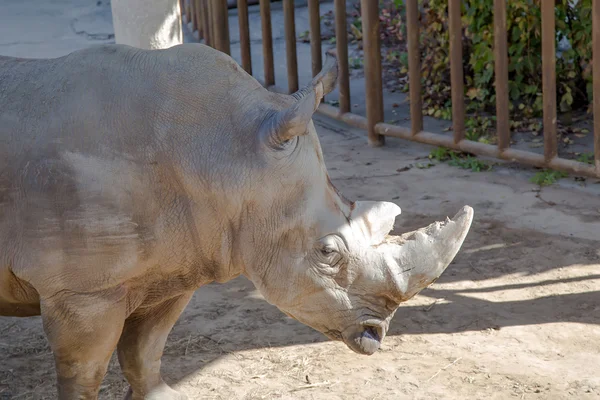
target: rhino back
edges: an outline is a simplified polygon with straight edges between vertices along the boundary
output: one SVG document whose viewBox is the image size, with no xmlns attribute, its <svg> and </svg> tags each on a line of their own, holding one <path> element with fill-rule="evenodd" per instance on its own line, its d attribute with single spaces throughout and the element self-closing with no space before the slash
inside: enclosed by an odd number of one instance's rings
<svg viewBox="0 0 600 400">
<path fill-rule="evenodd" d="M 197 246 L 210 231 L 198 228 L 190 208 L 189 181 L 190 171 L 199 177 L 193 190 L 206 193 L 207 210 L 193 210 L 210 224 L 209 214 L 214 212 L 214 189 L 211 184 L 241 149 L 245 140 L 232 130 L 231 96 L 234 89 L 234 103 L 244 104 L 243 96 L 261 89 L 255 81 L 249 80 L 225 57 L 211 49 L 190 46 L 151 52 L 120 46 L 103 46 L 77 52 L 62 58 L 50 60 L 0 59 L 0 223 L 0 269 L 9 270 L 18 278 L 50 293 L 68 287 L 74 290 L 101 290 L 146 274 L 154 268 L 173 272 L 168 265 L 217 264 L 215 257 Z M 178 279 L 183 286 L 214 278 L 215 271 L 198 271 L 193 278 L 186 269 Z M 238 114 L 245 116 L 248 126 L 247 110 L 241 109 Z"/>
</svg>

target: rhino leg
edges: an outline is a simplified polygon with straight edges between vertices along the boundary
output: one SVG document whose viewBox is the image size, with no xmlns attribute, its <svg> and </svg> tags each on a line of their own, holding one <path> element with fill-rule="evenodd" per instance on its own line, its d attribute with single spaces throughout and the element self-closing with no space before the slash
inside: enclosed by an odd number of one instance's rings
<svg viewBox="0 0 600 400">
<path fill-rule="evenodd" d="M 123 372 L 131 387 L 125 399 L 140 400 L 160 399 L 171 400 L 184 400 L 186 396 L 168 387 L 162 379 L 160 374 L 161 358 L 166 340 L 173 326 L 193 295 L 191 292 L 164 302 L 156 306 L 137 311 L 126 320 L 122 335 L 118 345 L 118 357 Z"/>
<path fill-rule="evenodd" d="M 120 337 L 127 309 L 126 302 L 120 290 L 108 290 L 100 293 L 85 294 L 63 291 L 40 301 L 43 326 L 55 359 L 58 389 L 58 399 L 63 400 L 72 399 L 93 400 L 97 399 L 99 388 L 106 373 L 109 361 Z"/>
</svg>

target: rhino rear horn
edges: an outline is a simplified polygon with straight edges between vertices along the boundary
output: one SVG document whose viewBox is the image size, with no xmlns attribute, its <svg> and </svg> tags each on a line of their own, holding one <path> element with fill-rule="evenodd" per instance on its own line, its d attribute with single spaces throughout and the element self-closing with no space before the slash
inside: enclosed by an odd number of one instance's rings
<svg viewBox="0 0 600 400">
<path fill-rule="evenodd" d="M 328 52 L 325 64 L 320 73 L 314 77 L 310 84 L 291 95 L 295 99 L 291 106 L 278 112 L 274 117 L 274 128 L 271 135 L 275 135 L 275 141 L 280 144 L 298 136 L 304 135 L 307 131 L 308 125 L 311 120 L 313 115 L 324 96 L 332 91 L 335 87 L 337 83 L 338 73 L 338 67 L 337 58 L 333 52 Z"/>
</svg>

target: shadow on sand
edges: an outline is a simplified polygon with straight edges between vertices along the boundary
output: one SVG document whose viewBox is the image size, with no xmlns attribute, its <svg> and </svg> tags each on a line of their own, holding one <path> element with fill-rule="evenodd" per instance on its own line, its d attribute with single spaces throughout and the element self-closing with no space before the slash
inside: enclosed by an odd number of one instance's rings
<svg viewBox="0 0 600 400">
<path fill-rule="evenodd" d="M 589 242 L 508 229 L 497 223 L 477 221 L 458 256 L 434 286 L 420 293 L 430 299 L 424 306 L 422 301 L 409 301 L 399 308 L 392 322 L 388 336 L 451 333 L 560 322 L 568 322 L 600 325 L 600 287 L 598 283 L 600 275 L 571 270 L 600 263 L 596 250 L 597 242 Z M 246 278 L 239 278 L 224 285 L 209 285 L 199 290 L 174 330 L 162 364 L 166 367 L 171 359 L 178 361 L 178 371 L 164 371 L 170 382 L 174 383 L 216 361 L 225 354 L 268 347 L 273 348 L 328 341 L 323 335 L 286 316 L 273 306 L 266 303 Z M 402 230 L 410 230 L 431 222 L 431 218 L 414 218 Z M 568 293 L 572 284 L 589 288 L 585 292 Z M 510 291 L 525 293 L 505 301 L 500 300 Z M 559 291 L 557 285 L 563 285 Z"/>
</svg>

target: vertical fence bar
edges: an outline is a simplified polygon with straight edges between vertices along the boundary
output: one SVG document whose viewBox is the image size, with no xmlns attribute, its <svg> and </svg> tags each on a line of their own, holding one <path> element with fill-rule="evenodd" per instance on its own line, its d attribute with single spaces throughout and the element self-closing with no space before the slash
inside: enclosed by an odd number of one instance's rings
<svg viewBox="0 0 600 400">
<path fill-rule="evenodd" d="M 348 55 L 346 9 L 346 4 L 345 0 L 334 0 L 335 16 L 336 48 L 339 73 L 338 81 L 339 93 L 339 101 L 340 113 L 344 114 L 350 112 L 350 98 L 349 75 Z"/>
<path fill-rule="evenodd" d="M 201 9 L 202 25 L 204 30 L 203 35 L 205 44 L 208 46 L 212 46 L 212 32 L 210 15 L 209 6 L 209 0 L 200 0 Z"/>
<path fill-rule="evenodd" d="M 274 67 L 271 20 L 270 0 L 260 0 L 260 8 L 262 31 L 263 55 L 264 68 L 265 86 L 268 87 L 275 84 Z"/>
<path fill-rule="evenodd" d="M 462 34 L 461 11 L 461 0 L 449 0 L 449 25 L 450 47 L 451 82 L 452 100 L 452 122 L 454 137 L 454 142 L 457 143 L 464 139 L 465 135 L 464 128 L 465 109 L 464 108 L 464 82 L 462 52 Z"/>
<path fill-rule="evenodd" d="M 322 67 L 321 41 L 320 24 L 320 7 L 319 0 L 308 0 L 308 6 L 310 25 L 310 41 L 311 49 L 312 71 L 313 78 L 319 73 Z"/>
<path fill-rule="evenodd" d="M 293 93 L 297 91 L 299 87 L 296 43 L 294 0 L 283 0 L 284 22 L 286 49 L 288 88 L 289 93 Z"/>
<path fill-rule="evenodd" d="M 365 63 L 364 68 L 366 88 L 366 106 L 368 125 L 368 140 L 370 145 L 377 147 L 385 144 L 385 138 L 377 133 L 374 128 L 377 123 L 382 122 L 384 117 L 383 106 L 382 74 L 379 32 L 379 12 L 378 1 L 370 0 L 361 0 L 362 28 L 364 59 Z"/>
<path fill-rule="evenodd" d="M 218 6 L 218 1 L 220 0 L 209 0 L 210 2 L 210 11 L 212 31 L 213 36 L 212 39 L 213 44 L 213 48 L 217 49 L 218 41 L 219 41 L 218 37 L 219 33 L 218 24 L 217 18 L 218 12 L 216 9 Z"/>
<path fill-rule="evenodd" d="M 593 0 L 592 20 L 593 26 L 593 104 L 594 126 L 594 146 L 596 173 L 600 178 L 600 0 Z"/>
<path fill-rule="evenodd" d="M 419 33 L 419 15 L 418 0 L 406 0 L 407 31 L 408 50 L 409 64 L 409 93 L 410 103 L 411 125 L 411 134 L 414 136 L 423 130 L 423 122 L 421 98 L 421 75 L 420 56 Z"/>
<path fill-rule="evenodd" d="M 198 30 L 198 21 L 197 17 L 198 13 L 197 12 L 196 1 L 194 0 L 190 0 L 190 10 L 192 22 L 192 32 L 194 32 Z"/>
<path fill-rule="evenodd" d="M 244 69 L 248 74 L 252 75 L 251 49 L 250 38 L 249 18 L 248 13 L 248 7 L 247 0 L 237 0 L 238 16 L 239 29 L 240 39 L 240 46 L 242 62 L 242 65 Z"/>
<path fill-rule="evenodd" d="M 228 8 L 227 1 L 219 0 L 213 0 L 213 8 L 214 18 L 213 20 L 215 24 L 216 33 L 215 38 L 215 47 L 216 49 L 230 55 L 231 50 L 230 47 L 230 43 L 228 19 Z"/>
<path fill-rule="evenodd" d="M 556 103 L 556 83 L 555 64 L 556 60 L 555 53 L 555 3 L 552 1 L 541 1 L 542 31 L 542 76 L 543 98 L 543 119 L 544 141 L 544 151 L 545 161 L 548 162 L 557 156 L 557 137 L 556 120 L 557 116 Z"/>
<path fill-rule="evenodd" d="M 186 17 L 186 23 L 190 24 L 192 16 L 191 11 L 191 0 L 184 0 L 184 5 Z"/>
<path fill-rule="evenodd" d="M 210 45 L 211 47 L 215 48 L 216 37 L 215 24 L 214 17 L 213 0 L 206 0 L 208 9 L 208 15 L 209 23 L 208 27 L 210 31 L 211 38 Z"/>
<path fill-rule="evenodd" d="M 204 27 L 203 26 L 201 4 L 201 0 L 192 0 L 194 3 L 195 14 L 195 18 L 197 22 L 198 32 L 198 36 L 200 40 L 203 38 Z"/>
<path fill-rule="evenodd" d="M 218 41 L 219 41 L 218 36 L 219 33 L 217 27 L 218 22 L 216 18 L 217 18 L 217 11 L 215 5 L 220 0 L 207 0 L 209 5 L 209 14 L 210 22 L 212 37 L 212 47 L 216 49 Z"/>
<path fill-rule="evenodd" d="M 508 61 L 506 11 L 506 0 L 494 0 L 494 45 L 495 67 L 496 114 L 496 127 L 497 131 L 498 147 L 501 152 L 510 146 L 509 104 L 508 89 Z"/>
</svg>

